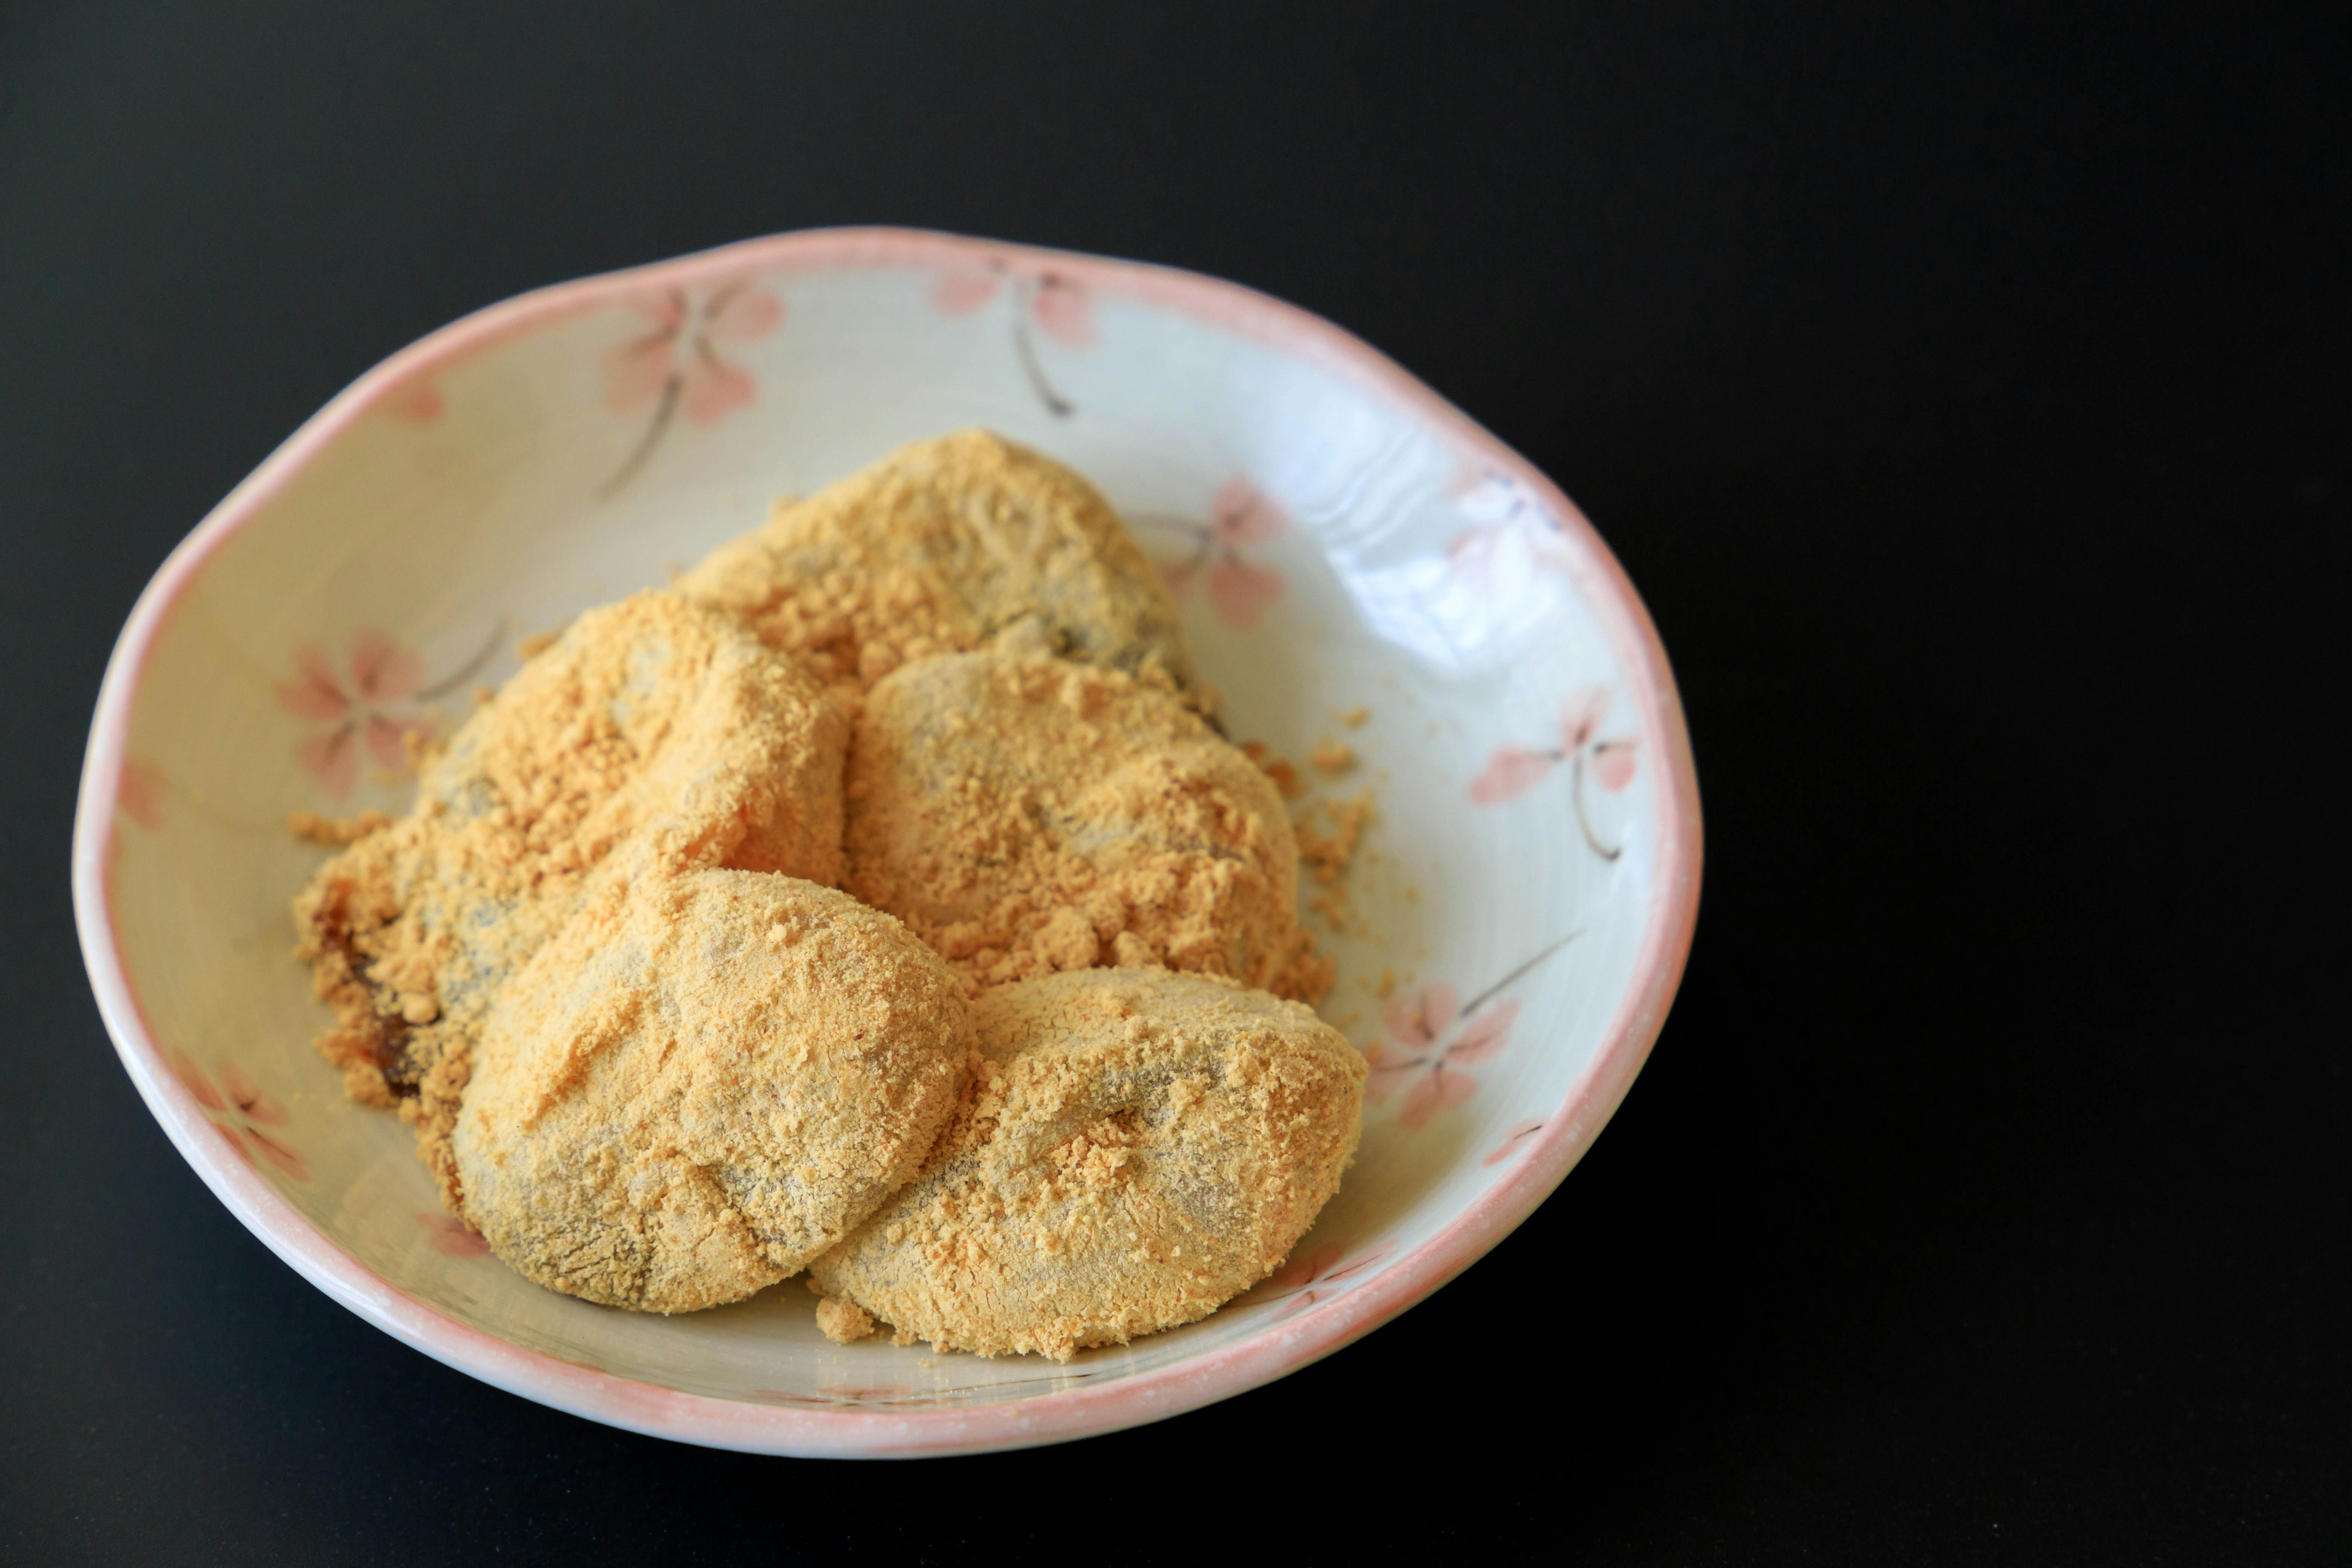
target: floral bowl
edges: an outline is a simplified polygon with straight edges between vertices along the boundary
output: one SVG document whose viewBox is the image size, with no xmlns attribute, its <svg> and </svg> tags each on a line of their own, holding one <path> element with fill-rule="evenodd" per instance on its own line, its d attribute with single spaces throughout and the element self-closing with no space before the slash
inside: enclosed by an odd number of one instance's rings
<svg viewBox="0 0 2352 1568">
<path fill-rule="evenodd" d="M 1552 1191 L 1623 1097 L 1671 1004 L 1696 918 L 1701 831 L 1689 745 L 1664 654 L 1635 593 L 1589 524 L 1546 478 L 1376 352 L 1320 319 L 1232 284 L 1150 267 L 904 230 L 788 234 L 521 296 L 440 330 L 361 377 L 236 488 L 163 563 L 123 630 L 103 682 L 82 778 L 72 867 L 79 931 L 97 998 L 127 1070 L 178 1149 L 232 1211 L 288 1263 L 341 1303 L 425 1353 L 508 1390 L 599 1421 L 705 1445 L 801 1455 L 911 1455 L 1010 1447 L 1103 1432 L 1181 1412 L 1268 1381 L 1348 1343 L 1462 1272 Z M 1101 485 L 1165 568 L 1233 732 L 1295 761 L 1305 834 L 1329 838 L 1359 800 L 1374 812 L 1346 876 L 1307 887 L 1340 980 L 1322 1008 L 1375 1062 L 1362 1151 L 1339 1194 L 1278 1273 L 1201 1323 L 1061 1363 L 824 1340 L 797 1282 L 721 1310 L 669 1319 L 617 1312 L 529 1286 L 441 1211 L 401 1122 L 349 1102 L 310 1042 L 326 1019 L 291 955 L 288 900 L 319 858 L 286 832 L 289 812 L 403 806 L 411 735 L 446 731 L 478 688 L 511 671 L 517 638 L 651 583 L 757 521 L 772 495 L 804 492 L 912 438 L 981 424 L 1066 460 Z"/>
</svg>

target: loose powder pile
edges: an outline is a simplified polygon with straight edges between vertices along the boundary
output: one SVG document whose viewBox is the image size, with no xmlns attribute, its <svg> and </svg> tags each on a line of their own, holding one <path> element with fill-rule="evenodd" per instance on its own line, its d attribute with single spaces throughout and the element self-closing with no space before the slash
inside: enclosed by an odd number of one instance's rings
<svg viewBox="0 0 2352 1568">
<path fill-rule="evenodd" d="M 1341 742 L 1326 741 L 1318 744 L 1310 754 L 1310 759 L 1318 771 L 1336 775 L 1353 770 L 1358 760 L 1352 748 Z"/>
<path fill-rule="evenodd" d="M 1317 886 L 1307 906 L 1325 919 L 1335 931 L 1346 932 L 1357 924 L 1349 881 L 1365 833 L 1379 818 L 1369 788 L 1348 799 L 1307 799 L 1313 787 L 1296 765 L 1259 741 L 1244 742 L 1242 751 L 1265 773 L 1286 801 L 1300 802 L 1292 817 L 1302 869 Z M 1312 749 L 1309 759 L 1319 773 L 1333 778 L 1354 772 L 1361 761 L 1352 747 L 1328 739 Z M 1357 729 L 1370 718 L 1370 709 L 1358 706 L 1339 715 L 1342 724 Z M 1322 993 L 1303 991 L 1296 993 L 1316 1001 Z M 1323 972 L 1325 988 L 1328 984 L 1328 969 Z"/>
<path fill-rule="evenodd" d="M 1245 755 L 1213 728 L 1163 582 L 1091 485 L 1036 455 L 975 430 L 907 447 L 719 549 L 673 584 L 582 616 L 474 714 L 427 767 L 405 817 L 297 818 L 299 835 L 339 849 L 295 900 L 299 951 L 336 1021 L 320 1043 L 355 1100 L 399 1108 L 450 1206 L 525 1277 L 594 1301 L 667 1313 L 729 1301 L 810 1267 L 826 1333 L 854 1340 L 881 1321 L 952 1349 L 1067 1354 L 1199 1318 L 1273 1269 L 1316 1215 L 1356 1147 L 1364 1059 L 1306 1007 L 1333 979 L 1297 918 L 1302 851 L 1328 892 L 1370 816 L 1369 804 L 1334 809 L 1334 832 L 1300 841 L 1283 800 L 1305 790 L 1294 768 Z"/>
<path fill-rule="evenodd" d="M 983 431 L 967 430 L 908 447 L 804 500 L 780 505 L 765 527 L 721 547 L 673 584 L 678 592 L 740 616 L 772 648 L 800 656 L 829 679 L 865 687 L 922 658 L 974 648 L 1015 621 L 1034 617 L 1046 628 L 1057 653 L 1173 685 L 1189 682 L 1191 667 L 1173 604 L 1162 579 L 1099 492 L 1069 469 Z"/>
<path fill-rule="evenodd" d="M 1299 799 L 1307 794 L 1309 786 L 1294 763 L 1272 752 L 1264 742 L 1252 741 L 1243 742 L 1242 751 L 1275 784 L 1279 795 L 1286 800 Z"/>
<path fill-rule="evenodd" d="M 1300 856 L 1318 888 L 1308 905 L 1325 916 L 1336 929 L 1346 930 L 1355 918 L 1348 882 L 1365 832 L 1378 818 L 1370 790 L 1348 800 L 1320 800 L 1297 821 L 1297 841 Z M 1310 825 L 1318 813 L 1328 827 L 1318 830 Z"/>
<path fill-rule="evenodd" d="M 557 1290 L 637 1310 L 680 1312 L 737 1300 L 799 1270 L 911 1177 L 951 1112 L 969 1070 L 971 1027 L 961 982 L 898 922 L 837 892 L 790 877 L 718 869 L 649 878 L 622 860 L 585 896 L 572 919 L 509 984 L 481 1038 L 454 1137 L 467 1217 L 518 1272 Z"/>
<path fill-rule="evenodd" d="M 447 1142 L 469 1068 L 471 1046 L 501 984 L 566 920 L 586 877 L 621 844 L 642 838 L 653 864 L 780 871 L 831 885 L 840 878 L 840 784 L 848 730 L 846 714 L 805 668 L 771 654 L 732 620 L 667 594 L 647 593 L 585 615 L 471 718 L 422 777 L 417 804 L 404 818 L 365 834 L 317 872 L 294 904 L 299 949 L 337 1024 L 320 1042 L 357 1100 L 400 1107 L 453 1207 L 457 1185 Z"/>
<path fill-rule="evenodd" d="M 1105 963 L 1150 964 L 1232 977 L 1282 995 L 1313 997 L 1329 985 L 1329 964 L 1313 952 L 1297 921 L 1297 848 L 1288 816 L 1267 778 L 1170 694 L 1115 672 L 992 650 L 931 659 L 890 677 L 869 694 L 857 725 L 848 781 L 847 890 L 900 917 L 979 984 L 996 984 Z"/>
<path fill-rule="evenodd" d="M 924 1173 L 811 1270 L 814 1285 L 862 1309 L 861 1318 L 829 1325 L 846 1334 L 874 1318 L 940 1346 L 989 1355 L 1034 1351 L 1055 1358 L 1197 1320 L 1274 1270 L 1332 1193 L 1357 1146 L 1366 1065 L 1359 1051 L 1305 1006 L 1209 979 L 1155 970 L 1115 969 L 1066 974 L 985 992 L 973 1008 L 983 1067 Z"/>
</svg>

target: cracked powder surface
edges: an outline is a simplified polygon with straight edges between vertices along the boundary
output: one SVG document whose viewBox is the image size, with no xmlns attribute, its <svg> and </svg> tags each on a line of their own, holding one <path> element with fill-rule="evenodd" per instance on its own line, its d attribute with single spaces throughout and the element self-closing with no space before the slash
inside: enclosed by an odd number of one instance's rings
<svg viewBox="0 0 2352 1568">
<path fill-rule="evenodd" d="M 909 445 L 804 500 L 778 504 L 767 524 L 720 547 L 672 584 L 679 593 L 740 616 L 771 647 L 805 658 L 824 679 L 863 689 L 910 662 L 976 647 L 1013 623 L 1033 618 L 1046 630 L 1055 652 L 1175 687 L 1188 685 L 1192 668 L 1172 600 L 1159 572 L 1097 489 L 1069 468 L 984 430 L 971 429 Z"/>
<path fill-rule="evenodd" d="M 1334 1192 L 1358 1145 L 1367 1066 L 1360 1051 L 1306 1007 L 1212 978 L 1158 970 L 1109 969 L 1063 974 L 984 992 L 972 1008 L 982 1064 L 919 1177 L 810 1269 L 815 1288 L 940 1349 L 1057 1358 L 1198 1320 L 1276 1268 Z"/>
<path fill-rule="evenodd" d="M 834 890 L 786 876 L 721 868 L 666 872 L 632 854 L 610 863 L 562 930 L 511 979 L 482 1032 L 453 1138 L 466 1217 L 516 1271 L 553 1290 L 644 1311 L 688 1311 L 739 1300 L 798 1271 L 911 1178 L 950 1114 L 971 1061 L 971 1027 L 961 981 L 898 921 Z"/>
<path fill-rule="evenodd" d="M 1282 801 L 1305 790 L 1293 767 L 1254 763 L 1211 729 L 1163 582 L 1092 486 L 1055 463 L 980 431 L 908 447 L 720 548 L 673 586 L 583 616 L 475 715 L 427 770 L 408 816 L 294 823 L 299 835 L 343 848 L 296 901 L 301 951 L 338 1022 L 320 1043 L 357 1099 L 399 1106 L 450 1204 L 526 1277 L 599 1301 L 668 1312 L 730 1300 L 799 1266 L 911 1173 L 922 1150 L 1081 1102 L 1111 1107 L 1048 1151 L 1052 1191 L 1096 1194 L 1057 1235 L 1091 1237 L 1076 1300 L 983 1291 L 930 1329 L 901 1301 L 892 1323 L 955 1349 L 1071 1351 L 1199 1317 L 1275 1267 L 1337 1183 L 1360 1122 L 1362 1058 L 1304 1009 L 1218 977 L 1312 999 L 1333 976 L 1297 920 L 1301 845 Z M 967 1089 L 950 1133 L 930 1143 L 969 1058 L 952 1005 L 985 985 L 975 1005 L 1007 1047 Z M 1344 871 L 1370 806 L 1356 804 L 1307 855 L 1326 886 Z M 819 1309 L 824 1331 L 845 1341 L 873 1328 L 873 1315 L 839 1290 Z M 1223 1184 L 1223 1207 L 1138 1177 L 1180 1167 Z M 866 1018 L 854 975 L 887 973 L 899 1001 Z M 1011 1144 L 996 1141 L 985 1183 L 1034 1195 L 1032 1169 L 990 1166 Z M 871 1269 L 901 1250 L 895 1241 L 858 1252 Z M 822 1047 L 835 1014 L 856 1045 Z M 1118 1039 L 1095 1027 L 1108 993 Z M 938 1152 L 909 1192 L 936 1187 Z"/>
<path fill-rule="evenodd" d="M 1117 672 L 998 648 L 931 659 L 899 671 L 869 692 L 856 725 L 847 783 L 845 889 L 899 917 L 980 986 L 1100 965 L 1163 963 L 1311 1000 L 1329 986 L 1331 969 L 1297 922 L 1298 847 L 1284 804 L 1261 770 L 1170 693 Z"/>
<path fill-rule="evenodd" d="M 404 816 L 364 834 L 320 868 L 293 902 L 298 951 L 336 1023 L 318 1042 L 356 1100 L 399 1107 L 453 1210 L 457 1179 L 448 1143 L 480 1028 L 501 984 L 566 920 L 588 876 L 621 845 L 638 843 L 661 864 L 782 871 L 830 885 L 840 879 L 841 776 L 849 723 L 842 706 L 803 668 L 768 651 L 730 616 L 652 591 L 585 614 L 468 721 L 423 773 L 415 804 Z"/>
</svg>

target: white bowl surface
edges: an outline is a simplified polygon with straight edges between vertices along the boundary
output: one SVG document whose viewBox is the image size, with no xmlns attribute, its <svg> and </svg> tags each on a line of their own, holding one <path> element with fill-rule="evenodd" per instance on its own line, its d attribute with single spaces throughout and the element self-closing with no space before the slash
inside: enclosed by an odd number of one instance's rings
<svg viewBox="0 0 2352 1568">
<path fill-rule="evenodd" d="M 128 1070 L 175 1143 L 234 1212 L 308 1279 L 412 1345 L 500 1386 L 600 1420 L 701 1443 L 800 1454 L 906 1454 L 1012 1447 L 1102 1431 L 1181 1411 L 1281 1375 L 1391 1317 L 1474 1261 L 1556 1186 L 1622 1096 L 1664 1018 L 1688 945 L 1697 897 L 1700 826 L 1688 744 L 1664 657 L 1635 595 L 1589 525 L 1549 480 L 1380 355 L 1322 321 L 1238 287 L 1160 268 L 903 230 L 789 234 L 524 296 L 446 328 L 363 376 L 264 463 L 172 556 L 133 613 L 108 673 L 88 753 L 75 847 L 77 910 L 96 993 Z M 310 1042 L 326 1020 L 291 955 L 288 900 L 320 857 L 287 834 L 288 813 L 405 805 L 404 730 L 453 728 L 478 687 L 511 672 L 517 637 L 651 584 L 759 520 L 772 495 L 807 492 L 909 440 L 978 424 L 1066 460 L 1100 485 L 1169 573 L 1233 732 L 1296 760 L 1319 804 L 1370 795 L 1378 814 L 1347 885 L 1347 930 L 1310 916 L 1341 969 L 1323 1012 L 1376 1058 L 1363 1149 L 1339 1194 L 1281 1272 L 1202 1323 L 1059 1364 L 824 1340 L 796 1280 L 731 1308 L 668 1320 L 605 1310 L 529 1286 L 440 1212 L 404 1125 L 349 1103 Z M 1337 777 L 1307 763 L 1326 739 L 1362 758 Z"/>
</svg>

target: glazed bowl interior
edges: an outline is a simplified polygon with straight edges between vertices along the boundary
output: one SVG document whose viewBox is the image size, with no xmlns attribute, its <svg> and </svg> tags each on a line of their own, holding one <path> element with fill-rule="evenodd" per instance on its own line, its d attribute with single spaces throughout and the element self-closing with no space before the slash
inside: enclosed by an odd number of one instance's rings
<svg viewBox="0 0 2352 1568">
<path fill-rule="evenodd" d="M 1344 1343 L 1456 1274 L 1551 1190 L 1622 1095 L 1671 999 L 1696 907 L 1698 823 L 1686 742 L 1665 664 L 1637 600 L 1595 536 L 1550 482 L 1369 349 L 1318 320 L 1230 285 L 1149 268 L 907 232 L 841 231 L 778 237 L 524 297 L 438 332 L 362 379 L 241 487 L 165 565 L 122 637 L 94 727 L 77 843 L 77 897 L 94 983 L 128 1068 L 190 1162 L 258 1235 L 331 1293 L 423 1350 L 509 1388 L 597 1418 L 697 1441 L 799 1453 L 912 1452 L 1013 1446 L 1149 1420 L 1259 1383 Z M 348 1102 L 311 1042 L 327 1020 L 291 955 L 288 900 L 321 857 L 286 831 L 289 813 L 404 807 L 411 733 L 446 733 L 516 663 L 516 641 L 667 576 L 761 517 L 772 497 L 807 492 L 909 440 L 982 425 L 1069 462 L 1104 489 L 1167 573 L 1232 732 L 1295 763 L 1308 839 L 1361 830 L 1344 877 L 1305 889 L 1340 977 L 1321 1011 L 1375 1058 L 1362 1151 L 1339 1195 L 1277 1274 L 1202 1322 L 1060 1363 L 824 1340 L 797 1279 L 733 1307 L 669 1319 L 603 1309 L 527 1285 L 441 1212 L 402 1122 Z M 1328 742 L 1357 759 L 1333 772 L 1308 760 Z"/>
</svg>

